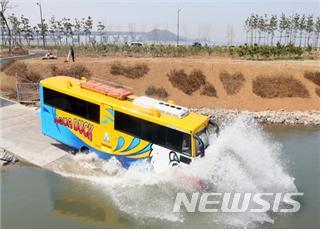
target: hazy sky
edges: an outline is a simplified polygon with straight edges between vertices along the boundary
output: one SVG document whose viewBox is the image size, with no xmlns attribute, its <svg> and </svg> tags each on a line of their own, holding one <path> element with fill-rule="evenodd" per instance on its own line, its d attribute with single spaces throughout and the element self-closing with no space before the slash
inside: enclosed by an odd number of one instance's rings
<svg viewBox="0 0 323 231">
<path fill-rule="evenodd" d="M 233 27 L 235 40 L 240 41 L 246 38 L 242 29 L 244 21 L 251 13 L 264 14 L 279 14 L 283 13 L 290 15 L 294 13 L 319 15 L 319 0 L 236 0 L 192 1 L 176 0 L 172 1 L 150 0 L 122 0 L 120 1 L 112 0 L 41 0 L 44 18 L 47 20 L 54 14 L 57 18 L 69 17 L 70 18 L 80 18 L 88 16 L 92 16 L 95 22 L 101 21 L 106 25 L 108 30 L 128 30 L 130 24 L 135 24 L 136 31 L 148 31 L 154 28 L 167 29 L 176 33 L 177 13 L 177 8 L 181 8 L 180 19 L 180 29 L 181 35 L 196 38 L 209 37 L 218 41 L 225 40 L 228 26 Z M 15 7 L 7 12 L 9 13 L 22 14 L 30 18 L 32 24 L 40 22 L 39 9 L 35 0 L 10 0 Z"/>
</svg>

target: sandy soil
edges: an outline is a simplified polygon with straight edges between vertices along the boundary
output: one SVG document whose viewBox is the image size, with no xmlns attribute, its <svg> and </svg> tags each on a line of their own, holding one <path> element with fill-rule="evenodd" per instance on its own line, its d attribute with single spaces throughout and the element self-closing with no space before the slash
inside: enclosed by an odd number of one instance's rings
<svg viewBox="0 0 323 231">
<path fill-rule="evenodd" d="M 168 99 L 175 100 L 177 104 L 197 108 L 203 107 L 214 108 L 237 109 L 243 109 L 255 111 L 272 110 L 279 110 L 283 109 L 289 111 L 319 110 L 320 104 L 320 99 L 315 92 L 316 85 L 303 77 L 304 71 L 320 71 L 320 65 L 319 60 L 311 61 L 256 61 L 234 60 L 230 58 L 204 57 L 172 58 L 142 58 L 120 57 L 106 57 L 98 58 L 80 57 L 75 62 L 86 65 L 91 71 L 94 78 L 101 78 L 131 87 L 136 95 L 143 95 L 148 85 L 163 86 L 169 94 Z M 252 80 L 259 75 L 292 75 L 303 83 L 310 93 L 310 98 L 284 98 L 266 99 L 256 96 L 252 91 Z M 190 97 L 172 86 L 168 79 L 167 74 L 172 68 L 183 69 L 188 73 L 194 68 L 201 69 L 207 77 L 207 81 L 211 82 L 216 88 L 218 97 L 201 96 L 198 90 Z M 140 79 L 135 80 L 129 79 L 123 76 L 114 76 L 110 74 L 110 65 L 115 62 L 119 62 L 125 65 L 129 64 L 144 63 L 148 65 L 150 69 L 149 73 Z M 227 95 L 219 78 L 219 72 L 226 71 L 230 73 L 237 72 L 242 72 L 247 80 L 238 94 L 231 96 Z M 31 69 L 37 71 L 47 77 L 51 75 L 49 65 L 65 66 L 71 64 L 63 63 L 64 59 L 42 61 L 38 58 L 24 61 Z"/>
</svg>

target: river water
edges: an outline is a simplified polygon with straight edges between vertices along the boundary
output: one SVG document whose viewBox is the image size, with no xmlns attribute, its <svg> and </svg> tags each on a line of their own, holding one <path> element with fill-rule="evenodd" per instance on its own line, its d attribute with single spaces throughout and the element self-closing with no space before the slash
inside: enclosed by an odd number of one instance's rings
<svg viewBox="0 0 323 231">
<path fill-rule="evenodd" d="M 195 162 L 188 168 L 181 170 L 181 175 L 190 176 L 180 183 L 175 179 L 172 171 L 162 175 L 156 175 L 144 161 L 126 171 L 114 160 L 103 162 L 95 158 L 93 153 L 85 157 L 81 155 L 74 157 L 75 163 L 57 166 L 54 172 L 38 168 L 26 166 L 18 166 L 8 167 L 1 171 L 1 227 L 6 228 L 319 228 L 319 172 L 320 128 L 291 127 L 275 126 L 262 127 L 245 119 L 238 119 L 223 126 L 219 138 L 214 138 L 206 152 L 205 158 Z M 190 179 L 198 179 L 208 183 L 204 191 L 215 192 L 303 192 L 304 194 L 299 200 L 302 208 L 296 213 L 239 213 L 233 214 L 216 212 L 206 213 L 181 211 L 174 213 L 173 209 L 176 192 L 185 192 L 190 195 L 197 190 L 190 183 Z"/>
</svg>

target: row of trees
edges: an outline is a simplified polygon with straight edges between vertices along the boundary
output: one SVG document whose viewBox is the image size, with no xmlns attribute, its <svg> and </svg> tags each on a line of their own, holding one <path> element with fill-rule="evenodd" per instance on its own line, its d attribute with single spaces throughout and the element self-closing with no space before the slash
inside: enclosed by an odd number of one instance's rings
<svg viewBox="0 0 323 231">
<path fill-rule="evenodd" d="M 22 15 L 18 18 L 15 14 L 11 14 L 7 19 L 10 25 L 11 29 L 11 36 L 9 36 L 8 30 L 6 26 L 5 21 L 2 17 L 0 20 L 1 34 L 2 40 L 2 44 L 6 45 L 10 39 L 14 45 L 22 44 L 24 39 L 26 44 L 30 45 L 31 41 L 36 38 L 38 42 L 41 37 L 43 33 L 53 41 L 55 45 L 62 45 L 64 39 L 66 45 L 69 38 L 73 39 L 76 35 L 77 43 L 80 44 L 81 42 L 81 35 L 85 35 L 85 36 L 89 41 L 93 28 L 93 19 L 89 16 L 80 20 L 75 18 L 74 21 L 65 17 L 58 21 L 53 15 L 47 23 L 44 19 L 42 23 L 32 26 L 31 27 L 29 19 Z M 100 22 L 99 22 L 96 29 L 101 37 L 101 40 L 104 34 L 105 26 Z"/>
<path fill-rule="evenodd" d="M 313 15 L 301 15 L 296 13 L 290 16 L 283 14 L 280 16 L 274 15 L 270 15 L 265 14 L 264 16 L 256 14 L 252 14 L 245 20 L 244 27 L 246 33 L 246 37 L 247 43 L 251 44 L 255 44 L 272 45 L 279 42 L 281 44 L 291 44 L 301 46 L 318 46 L 319 42 L 320 32 L 320 17 L 316 17 L 315 19 Z"/>
<path fill-rule="evenodd" d="M 7 44 L 20 45 L 24 43 L 28 45 L 34 45 L 37 39 L 37 46 L 44 33 L 44 38 L 51 41 L 52 45 L 62 45 L 72 43 L 80 45 L 86 43 L 95 41 L 92 35 L 93 31 L 96 31 L 100 38 L 100 43 L 107 40 L 106 27 L 101 21 L 94 25 L 93 19 L 89 16 L 81 19 L 72 19 L 65 17 L 59 20 L 53 16 L 47 21 L 45 20 L 41 23 L 32 26 L 29 19 L 23 15 L 19 17 L 14 14 L 8 15 L 6 12 L 10 0 L 0 0 L 1 11 L 0 24 L 2 45 L 7 47 Z M 278 43 L 281 45 L 286 45 L 291 44 L 295 46 L 319 46 L 320 28 L 320 17 L 315 17 L 312 15 L 306 15 L 294 14 L 290 16 L 283 14 L 281 16 L 264 14 L 266 15 L 251 14 L 244 22 L 244 27 L 246 34 L 246 40 L 247 44 L 252 45 L 256 44 L 261 45 L 273 45 Z M 227 30 L 227 36 L 230 44 L 233 44 L 234 29 L 229 27 Z M 135 24 L 129 24 L 129 33 L 132 40 L 135 40 Z M 158 35 L 154 35 L 158 41 Z M 152 30 L 157 33 L 159 30 Z"/>
</svg>

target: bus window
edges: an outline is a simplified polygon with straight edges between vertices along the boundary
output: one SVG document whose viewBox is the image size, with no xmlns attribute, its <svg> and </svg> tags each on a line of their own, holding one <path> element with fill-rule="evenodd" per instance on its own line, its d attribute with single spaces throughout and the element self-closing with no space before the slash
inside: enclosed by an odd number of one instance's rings
<svg viewBox="0 0 323 231">
<path fill-rule="evenodd" d="M 78 98 L 52 90 L 47 88 L 43 88 L 44 102 L 46 104 L 66 112 L 83 118 L 89 120 L 93 122 L 99 123 L 100 121 L 100 106 Z"/>
<path fill-rule="evenodd" d="M 115 112 L 115 129 L 119 131 L 123 132 L 147 141 L 157 145 L 165 147 L 178 152 L 188 154 L 186 155 L 191 155 L 191 142 L 190 135 L 174 129 L 170 128 L 135 117 L 116 111 Z"/>
</svg>

